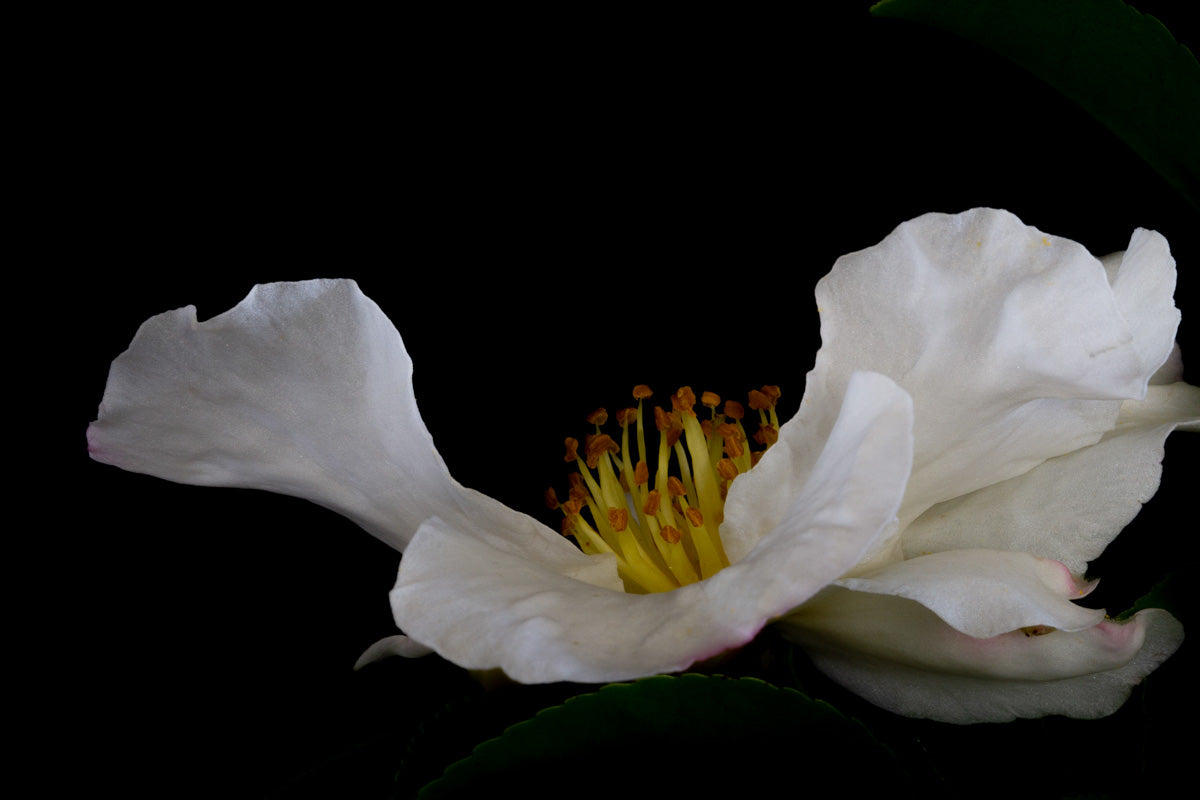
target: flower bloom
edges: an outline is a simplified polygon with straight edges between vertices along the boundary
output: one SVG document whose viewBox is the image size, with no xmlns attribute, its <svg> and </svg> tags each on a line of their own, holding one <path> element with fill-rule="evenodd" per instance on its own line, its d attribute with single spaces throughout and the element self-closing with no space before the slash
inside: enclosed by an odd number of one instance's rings
<svg viewBox="0 0 1200 800">
<path fill-rule="evenodd" d="M 1138 229 L 1124 252 L 1098 260 L 1074 242 L 1045 235 L 1004 211 L 978 209 L 957 215 L 928 214 L 902 225 L 877 246 L 842 257 L 817 287 L 823 341 L 796 417 L 778 426 L 769 398 L 750 403 L 772 445 L 751 465 L 736 403 L 718 414 L 716 399 L 683 391 L 657 411 L 658 449 L 646 447 L 647 391 L 635 391 L 639 406 L 619 413 L 621 442 L 599 432 L 572 455 L 581 472 L 562 508 L 577 545 L 534 519 L 456 483 L 447 472 L 416 409 L 409 355 L 390 320 L 349 280 L 260 285 L 236 308 L 200 324 L 192 306 L 150 318 L 113 365 L 100 411 L 88 434 L 91 455 L 99 461 L 185 483 L 259 488 L 304 497 L 344 514 L 404 553 L 390 601 L 402 635 L 380 643 L 372 653 L 434 651 L 468 669 L 500 668 L 521 682 L 621 680 L 680 669 L 751 640 L 767 622 L 777 623 L 831 677 L 880 706 L 909 715 L 967 723 L 1052 713 L 1094 718 L 1116 710 L 1134 685 L 1179 647 L 1183 629 L 1167 612 L 1148 608 L 1120 624 L 1076 603 L 1091 587 L 1078 577 L 1158 487 L 1164 438 L 1176 427 L 1200 425 L 1200 391 L 1179 381 L 1173 260 L 1161 235 Z"/>
</svg>

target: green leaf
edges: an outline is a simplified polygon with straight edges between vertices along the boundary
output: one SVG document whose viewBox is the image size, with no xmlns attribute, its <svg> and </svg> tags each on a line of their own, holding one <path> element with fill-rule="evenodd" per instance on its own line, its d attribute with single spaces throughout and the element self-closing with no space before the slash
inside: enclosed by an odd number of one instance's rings
<svg viewBox="0 0 1200 800">
<path fill-rule="evenodd" d="M 1149 608 L 1160 608 L 1167 611 L 1180 620 L 1186 622 L 1186 614 L 1183 601 L 1189 597 L 1186 591 L 1184 581 L 1175 573 L 1170 573 L 1157 583 L 1145 594 L 1136 600 L 1130 608 L 1121 613 L 1116 617 L 1117 621 L 1124 621 L 1130 618 L 1140 611 Z"/>
<path fill-rule="evenodd" d="M 1119 0 L 1076 0 L 1072 2 L 1047 2 L 1043 0 L 884 0 L 871 8 L 872 15 L 915 21 L 961 37 L 992 50 L 1024 68 L 1074 101 L 1138 153 L 1195 207 L 1200 208 L 1200 63 L 1157 19 L 1140 13 Z"/>
<path fill-rule="evenodd" d="M 502 736 L 480 744 L 470 757 L 449 766 L 443 777 L 422 789 L 421 798 L 498 795 L 509 789 L 522 796 L 597 796 L 603 791 L 619 792 L 628 797 L 655 796 L 656 791 L 702 791 L 713 797 L 715 792 L 738 789 L 750 795 L 783 779 L 797 792 L 848 786 L 856 791 L 902 787 L 909 780 L 896 758 L 861 725 L 827 705 L 793 690 L 775 687 L 762 681 L 690 674 L 649 678 L 629 684 L 615 684 L 566 701 L 508 729 Z"/>
</svg>

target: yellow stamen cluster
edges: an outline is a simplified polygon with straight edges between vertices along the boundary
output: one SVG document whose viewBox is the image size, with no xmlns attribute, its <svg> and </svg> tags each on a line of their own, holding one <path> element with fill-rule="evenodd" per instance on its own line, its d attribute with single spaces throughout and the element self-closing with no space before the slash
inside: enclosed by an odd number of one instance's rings
<svg viewBox="0 0 1200 800">
<path fill-rule="evenodd" d="M 729 564 L 718 533 L 727 489 L 737 475 L 749 469 L 762 451 L 751 451 L 743 422 L 745 407 L 732 399 L 724 403 L 712 392 L 703 392 L 699 402 L 708 409 L 708 419 L 700 420 L 695 410 L 696 395 L 686 386 L 671 396 L 671 410 L 655 407 L 650 415 L 659 435 L 658 449 L 651 463 L 646 444 L 647 415 L 643 402 L 653 393 L 641 384 L 632 390 L 637 406 L 623 409 L 615 417 L 621 429 L 619 444 L 600 428 L 609 420 L 606 410 L 598 409 L 586 418 L 596 429 L 583 443 L 567 438 L 565 462 L 577 464 L 579 472 L 571 475 L 569 498 L 561 504 L 552 489 L 545 495 L 548 506 L 564 511 L 564 533 L 573 536 L 584 552 L 613 554 L 628 591 L 640 593 L 666 591 L 707 578 Z M 779 388 L 766 386 L 749 394 L 748 405 L 760 415 L 760 426 L 752 439 L 765 447 L 777 440 L 779 424 L 775 409 Z"/>
</svg>

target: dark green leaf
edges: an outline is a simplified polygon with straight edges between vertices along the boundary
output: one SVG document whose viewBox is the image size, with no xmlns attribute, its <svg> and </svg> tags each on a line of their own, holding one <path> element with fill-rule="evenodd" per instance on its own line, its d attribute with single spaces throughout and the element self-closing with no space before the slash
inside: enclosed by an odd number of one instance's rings
<svg viewBox="0 0 1200 800">
<path fill-rule="evenodd" d="M 907 779 L 896 758 L 859 723 L 844 716 L 829 705 L 755 679 L 735 679 L 691 674 L 677 677 L 659 676 L 628 684 L 616 684 L 571 699 L 507 730 L 502 736 L 479 745 L 471 756 L 450 766 L 443 777 L 424 788 L 420 797 L 479 796 L 513 790 L 523 796 L 596 796 L 601 790 L 619 792 L 629 797 L 654 796 L 656 791 L 717 791 L 738 788 L 747 793 L 780 780 L 805 793 L 837 787 L 867 790 L 903 787 Z"/>
<path fill-rule="evenodd" d="M 1183 621 L 1187 621 L 1185 605 L 1182 601 L 1187 597 L 1182 581 L 1177 574 L 1173 573 L 1167 575 L 1129 608 L 1115 617 L 1119 622 L 1130 618 L 1140 611 L 1149 608 L 1162 608 Z"/>
<path fill-rule="evenodd" d="M 1200 210 L 1200 64 L 1187 48 L 1179 44 L 1157 19 L 1142 14 L 1119 0 L 1076 0 L 1072 2 L 1046 2 L 1042 0 L 972 0 L 966 3 L 943 0 L 884 0 L 872 8 L 873 15 L 916 21 L 981 44 L 1024 68 L 1074 101 L 1131 147 Z"/>
</svg>

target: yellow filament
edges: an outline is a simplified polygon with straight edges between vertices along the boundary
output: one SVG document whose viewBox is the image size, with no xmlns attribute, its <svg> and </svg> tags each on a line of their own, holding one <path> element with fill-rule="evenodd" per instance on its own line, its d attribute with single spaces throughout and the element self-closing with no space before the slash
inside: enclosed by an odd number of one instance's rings
<svg viewBox="0 0 1200 800">
<path fill-rule="evenodd" d="M 732 480 L 751 467 L 752 456 L 741 420 L 741 405 L 730 400 L 723 415 L 715 409 L 721 399 L 706 391 L 701 403 L 711 410 L 711 419 L 701 423 L 692 409 L 696 398 L 686 386 L 672 398 L 673 411 L 655 410 L 655 422 L 659 430 L 659 447 L 653 474 L 648 468 L 643 400 L 651 395 L 645 386 L 635 388 L 636 409 L 624 409 L 616 417 L 622 428 L 619 445 L 599 430 L 609 415 L 599 408 L 588 417 L 596 426 L 596 434 L 588 440 L 586 458 L 576 451 L 576 440 L 568 440 L 567 460 L 575 462 L 581 478 L 573 480 L 572 500 L 561 505 L 569 524 L 566 532 L 572 534 L 585 552 L 612 555 L 628 592 L 663 592 L 705 579 L 729 565 L 719 534 L 725 495 Z M 755 440 L 773 442 L 779 426 L 774 407 L 778 388 L 767 387 L 751 393 L 750 406 L 761 413 L 762 426 Z M 591 518 L 591 524 L 582 516 L 584 507 Z"/>
</svg>

